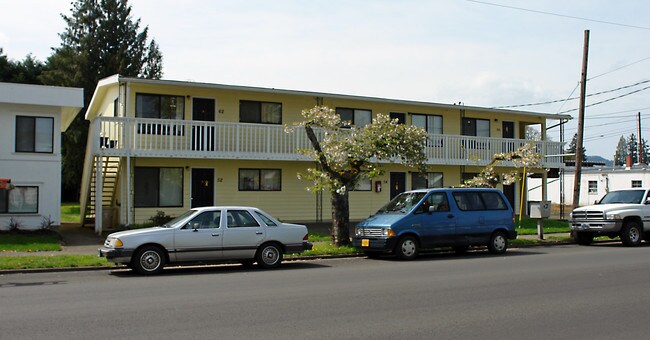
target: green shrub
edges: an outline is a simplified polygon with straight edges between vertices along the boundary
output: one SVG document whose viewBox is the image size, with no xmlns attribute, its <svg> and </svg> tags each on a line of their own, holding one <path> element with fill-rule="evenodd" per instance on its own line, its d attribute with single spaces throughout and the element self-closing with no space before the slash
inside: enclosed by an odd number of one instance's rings
<svg viewBox="0 0 650 340">
<path fill-rule="evenodd" d="M 153 223 L 154 226 L 161 226 L 170 221 L 174 218 L 172 216 L 166 215 L 164 211 L 157 211 L 156 215 L 153 216 L 148 219 Z"/>
</svg>

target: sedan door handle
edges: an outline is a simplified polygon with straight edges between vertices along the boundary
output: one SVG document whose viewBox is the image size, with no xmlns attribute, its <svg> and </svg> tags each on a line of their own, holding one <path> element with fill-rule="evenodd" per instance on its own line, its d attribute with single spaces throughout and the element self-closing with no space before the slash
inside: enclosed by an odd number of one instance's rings
<svg viewBox="0 0 650 340">
<path fill-rule="evenodd" d="M 220 236 L 220 234 L 218 233 L 212 233 L 211 235 L 215 237 L 218 236 Z"/>
<path fill-rule="evenodd" d="M 452 214 L 448 214 L 447 217 L 450 218 L 454 218 L 454 215 Z"/>
<path fill-rule="evenodd" d="M 261 235 L 264 233 L 262 232 L 256 232 L 256 235 Z"/>
</svg>

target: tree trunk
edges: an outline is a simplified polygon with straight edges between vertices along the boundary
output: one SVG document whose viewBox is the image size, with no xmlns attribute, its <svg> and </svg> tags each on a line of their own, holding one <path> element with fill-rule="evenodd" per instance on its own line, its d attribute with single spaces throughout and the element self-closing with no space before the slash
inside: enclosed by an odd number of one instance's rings
<svg viewBox="0 0 650 340">
<path fill-rule="evenodd" d="M 336 192 L 332 192 L 331 202 L 332 208 L 332 241 L 335 246 L 349 245 L 351 244 L 349 236 L 349 201 L 348 192 L 347 190 L 341 194 Z"/>
</svg>

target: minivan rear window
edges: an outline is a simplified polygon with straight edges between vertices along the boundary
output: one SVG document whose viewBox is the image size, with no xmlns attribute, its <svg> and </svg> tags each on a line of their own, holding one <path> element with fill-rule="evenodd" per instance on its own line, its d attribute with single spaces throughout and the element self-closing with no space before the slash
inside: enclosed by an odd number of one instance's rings
<svg viewBox="0 0 650 340">
<path fill-rule="evenodd" d="M 457 205 L 460 210 L 467 211 L 492 210 L 507 210 L 507 205 L 499 194 L 495 192 L 453 192 L 452 194 Z"/>
</svg>

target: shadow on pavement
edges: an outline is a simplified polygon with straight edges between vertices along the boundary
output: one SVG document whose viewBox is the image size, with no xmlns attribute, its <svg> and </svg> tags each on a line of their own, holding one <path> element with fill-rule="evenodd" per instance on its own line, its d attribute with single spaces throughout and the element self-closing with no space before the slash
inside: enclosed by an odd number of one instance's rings
<svg viewBox="0 0 650 340">
<path fill-rule="evenodd" d="M 292 261 L 288 262 L 283 262 L 278 268 L 270 269 L 264 269 L 256 267 L 248 267 L 238 264 L 195 265 L 193 266 L 173 266 L 167 267 L 159 274 L 154 275 L 155 277 L 164 276 L 193 275 L 229 274 L 236 273 L 258 272 L 267 271 L 277 271 L 298 270 L 331 267 L 327 265 L 304 261 Z M 110 270 L 110 275 L 127 278 L 130 277 L 146 277 L 146 275 L 141 275 L 136 272 L 125 267 Z"/>
</svg>

